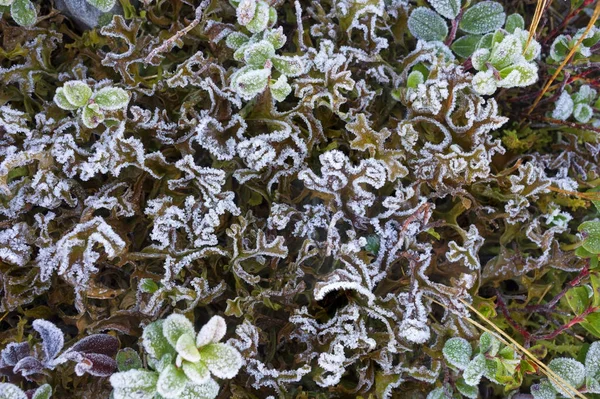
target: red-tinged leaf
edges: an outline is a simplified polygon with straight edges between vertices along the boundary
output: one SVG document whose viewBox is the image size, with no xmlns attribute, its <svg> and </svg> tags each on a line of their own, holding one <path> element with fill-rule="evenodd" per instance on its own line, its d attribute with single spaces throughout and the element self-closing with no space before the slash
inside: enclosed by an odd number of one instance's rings
<svg viewBox="0 0 600 399">
<path fill-rule="evenodd" d="M 85 353 L 92 353 L 101 354 L 109 356 L 115 356 L 119 347 L 119 341 L 115 338 L 106 334 L 94 334 L 84 338 L 71 347 L 70 351 Z"/>
</svg>

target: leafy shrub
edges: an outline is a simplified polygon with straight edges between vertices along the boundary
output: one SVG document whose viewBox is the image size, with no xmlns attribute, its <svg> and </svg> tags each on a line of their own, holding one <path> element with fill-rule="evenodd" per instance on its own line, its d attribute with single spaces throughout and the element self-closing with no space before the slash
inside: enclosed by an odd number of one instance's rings
<svg viewBox="0 0 600 399">
<path fill-rule="evenodd" d="M 0 241 L 0 399 L 29 398 L 291 398 L 482 398 L 541 399 L 600 396 L 600 140 L 599 95 L 600 3 L 587 0 L 540 2 L 441 0 L 231 1 L 0 0 Z"/>
</svg>

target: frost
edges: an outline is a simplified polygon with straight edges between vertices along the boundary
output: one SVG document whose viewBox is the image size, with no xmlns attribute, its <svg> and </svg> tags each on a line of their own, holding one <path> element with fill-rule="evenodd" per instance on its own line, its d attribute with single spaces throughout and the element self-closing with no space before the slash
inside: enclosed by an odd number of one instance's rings
<svg viewBox="0 0 600 399">
<path fill-rule="evenodd" d="M 447 340 L 444 346 L 443 351 L 444 356 L 449 363 L 454 366 L 462 370 L 466 369 L 471 359 L 472 352 L 472 348 L 469 342 L 462 338 L 458 337 L 454 337 Z"/>
<path fill-rule="evenodd" d="M 226 325 L 225 321 L 222 317 L 218 316 L 213 316 L 201 329 L 198 334 L 196 340 L 196 346 L 201 347 L 210 343 L 217 343 L 225 336 L 226 332 Z"/>
<path fill-rule="evenodd" d="M 52 362 L 56 356 L 62 349 L 64 345 L 64 336 L 61 330 L 57 328 L 54 324 L 44 320 L 38 319 L 33 322 L 33 328 L 41 335 L 43 342 L 43 348 L 46 362 Z"/>
<path fill-rule="evenodd" d="M 195 336 L 194 328 L 191 322 L 184 316 L 180 314 L 172 314 L 165 319 L 163 325 L 163 333 L 165 337 L 172 346 L 175 348 L 179 339 L 182 335 L 189 335 L 193 337 Z"/>
<path fill-rule="evenodd" d="M 460 22 L 459 27 L 467 33 L 476 34 L 483 34 L 494 31 L 501 28 L 504 24 L 506 17 L 503 7 L 500 3 L 489 1 L 482 1 L 484 2 L 479 2 L 466 10 Z"/>
<path fill-rule="evenodd" d="M 486 357 L 482 354 L 478 354 L 469 362 L 467 366 L 464 370 L 463 376 L 465 383 L 471 386 L 477 386 L 479 383 L 484 373 L 484 370 L 486 366 Z"/>
<path fill-rule="evenodd" d="M 573 387 L 577 389 L 581 387 L 584 383 L 586 375 L 586 371 L 584 365 L 574 359 L 566 358 L 556 358 L 551 360 L 548 366 L 551 370 Z M 564 390 L 562 386 L 552 380 L 550 381 L 555 390 L 565 396 L 569 396 L 570 391 Z"/>
<path fill-rule="evenodd" d="M 443 41 L 446 37 L 448 33 L 448 28 L 446 23 L 436 12 L 424 7 L 415 8 L 408 19 L 408 27 L 412 35 L 421 40 L 434 42 L 435 41 Z"/>
<path fill-rule="evenodd" d="M 543 380 L 540 384 L 536 384 L 531 386 L 531 393 L 534 399 L 556 399 L 556 392 L 548 380 Z"/>
<path fill-rule="evenodd" d="M 461 7 L 461 0 L 428 0 L 429 2 L 436 12 L 448 19 L 452 20 L 452 19 L 456 18 L 460 11 Z"/>
<path fill-rule="evenodd" d="M 27 399 L 28 397 L 25 392 L 15 385 L 8 383 L 0 383 L 0 399 Z"/>
<path fill-rule="evenodd" d="M 115 373 L 110 378 L 110 382 L 114 389 L 113 394 L 115 399 L 150 399 L 154 398 L 156 391 L 156 386 L 158 379 L 158 374 L 153 372 L 135 369 L 124 372 Z"/>
<path fill-rule="evenodd" d="M 114 5 L 115 7 L 116 0 L 86 0 L 87 2 L 103 12 L 108 12 L 113 9 Z"/>
<path fill-rule="evenodd" d="M 569 118 L 573 112 L 574 107 L 574 103 L 570 95 L 565 91 L 563 91 L 558 99 L 555 104 L 555 108 L 552 114 L 552 118 L 561 120 L 565 120 Z"/>
<path fill-rule="evenodd" d="M 228 379 L 232 378 L 236 376 L 243 363 L 242 357 L 238 351 L 229 345 L 221 343 L 210 343 L 210 344 L 203 346 L 200 350 L 202 362 L 206 364 L 212 374 L 219 378 Z"/>
<path fill-rule="evenodd" d="M 479 270 L 481 266 L 478 255 L 479 250 L 484 243 L 484 239 L 479 233 L 475 225 L 471 225 L 467 233 L 463 234 L 465 238 L 463 246 L 461 247 L 454 241 L 449 242 L 449 250 L 446 254 L 447 259 L 452 262 L 458 262 L 472 270 Z"/>
<path fill-rule="evenodd" d="M 172 399 L 178 398 L 185 388 L 187 381 L 187 379 L 183 371 L 176 368 L 175 365 L 168 365 L 165 369 L 161 371 L 156 384 L 156 390 L 159 394 L 168 399 L 174 398 Z"/>
</svg>

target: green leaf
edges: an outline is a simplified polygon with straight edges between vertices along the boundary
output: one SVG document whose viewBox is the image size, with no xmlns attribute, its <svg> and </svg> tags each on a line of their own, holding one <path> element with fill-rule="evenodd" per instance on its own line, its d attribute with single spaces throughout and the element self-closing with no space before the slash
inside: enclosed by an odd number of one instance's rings
<svg viewBox="0 0 600 399">
<path fill-rule="evenodd" d="M 287 78 L 285 75 L 281 75 L 278 80 L 270 83 L 270 89 L 272 95 L 275 100 L 280 102 L 284 100 L 290 94 L 292 90 L 291 86 L 287 83 Z"/>
<path fill-rule="evenodd" d="M 586 355 L 585 361 L 586 377 L 596 380 L 600 377 L 600 341 L 596 341 L 591 344 Z"/>
<path fill-rule="evenodd" d="M 418 85 L 423 83 L 424 82 L 424 78 L 423 74 L 419 71 L 414 70 L 408 75 L 407 80 L 407 87 L 410 88 L 417 88 Z"/>
<path fill-rule="evenodd" d="M 52 388 L 50 384 L 44 384 L 36 389 L 32 397 L 32 399 L 48 399 L 52 397 Z"/>
<path fill-rule="evenodd" d="M 82 116 L 82 120 L 84 125 L 89 128 L 94 128 L 104 121 L 104 114 L 100 110 L 97 104 L 88 104 L 83 109 Z"/>
<path fill-rule="evenodd" d="M 0 383 L 0 399 L 26 399 L 28 398 L 24 391 L 15 385 L 8 383 Z"/>
<path fill-rule="evenodd" d="M 556 392 L 548 380 L 544 380 L 539 384 L 532 385 L 531 389 L 531 393 L 534 399 L 556 399 Z"/>
<path fill-rule="evenodd" d="M 576 389 L 580 388 L 584 384 L 585 376 L 585 366 L 572 358 L 555 358 L 547 365 L 551 370 Z M 554 388 L 558 392 L 568 397 L 568 392 L 553 381 L 551 382 Z"/>
<path fill-rule="evenodd" d="M 304 71 L 305 68 L 304 63 L 300 57 L 296 56 L 292 57 L 275 55 L 271 60 L 275 68 L 280 72 L 288 77 L 295 77 L 301 75 Z"/>
<path fill-rule="evenodd" d="M 200 354 L 197 348 L 196 348 L 194 336 L 186 333 L 184 333 L 178 339 L 175 347 L 178 354 L 184 359 L 190 362 L 198 362 L 200 359 Z"/>
<path fill-rule="evenodd" d="M 565 294 L 565 298 L 569 306 L 576 315 L 582 314 L 589 305 L 590 300 L 587 289 L 584 287 L 576 287 L 571 289 Z"/>
<path fill-rule="evenodd" d="M 93 6 L 103 12 L 107 12 L 111 10 L 115 6 L 116 0 L 86 0 L 89 4 Z"/>
<path fill-rule="evenodd" d="M 456 18 L 460 11 L 461 7 L 461 0 L 428 0 L 431 5 L 437 13 L 451 20 Z"/>
<path fill-rule="evenodd" d="M 149 371 L 132 369 L 128 371 L 115 373 L 110 378 L 110 382 L 114 390 L 113 393 L 114 399 L 129 399 L 133 398 L 140 399 L 154 399 L 156 392 L 156 386 L 158 379 L 158 373 Z"/>
<path fill-rule="evenodd" d="M 589 277 L 592 287 L 593 294 L 592 297 L 592 305 L 595 306 L 599 306 L 600 304 L 600 274 L 598 271 L 592 270 Z"/>
<path fill-rule="evenodd" d="M 448 33 L 448 28 L 446 23 L 442 17 L 434 11 L 424 7 L 415 8 L 408 19 L 408 27 L 412 35 L 421 40 L 428 41 L 443 41 L 446 37 Z"/>
<path fill-rule="evenodd" d="M 585 317 L 584 321 L 579 324 L 596 337 L 600 338 L 600 313 L 591 313 Z"/>
<path fill-rule="evenodd" d="M 265 32 L 264 39 L 271 43 L 275 49 L 280 49 L 285 43 L 287 39 L 285 34 L 283 32 L 283 27 L 279 27 L 278 29 L 272 29 Z"/>
<path fill-rule="evenodd" d="M 199 385 L 195 384 L 187 384 L 184 390 L 181 395 L 181 398 L 200 399 L 212 399 L 216 398 L 219 392 L 219 386 L 215 380 L 209 378 L 209 380 Z"/>
<path fill-rule="evenodd" d="M 489 354 L 490 356 L 494 356 L 497 354 L 500 347 L 500 341 L 494 336 L 491 333 L 485 332 L 480 336 L 480 352 Z"/>
<path fill-rule="evenodd" d="M 189 379 L 191 381 L 196 384 L 200 384 L 205 382 L 210 379 L 210 372 L 208 368 L 204 363 L 199 361 L 194 363 L 195 362 L 189 362 L 184 360 L 182 363 L 182 369 L 183 371 Z"/>
<path fill-rule="evenodd" d="M 504 24 L 506 16 L 502 5 L 499 3 L 491 1 L 484 1 L 474 5 L 465 12 L 459 26 L 465 32 L 473 34 L 483 34 L 494 31 L 501 28 Z"/>
<path fill-rule="evenodd" d="M 260 68 L 264 68 L 266 62 L 275 56 L 275 49 L 271 43 L 265 40 L 247 46 L 244 52 L 244 59 L 247 64 L 253 67 Z"/>
<path fill-rule="evenodd" d="M 581 123 L 588 123 L 591 119 L 593 115 L 593 110 L 590 105 L 582 103 L 579 103 L 574 105 L 573 115 L 576 120 Z"/>
<path fill-rule="evenodd" d="M 164 320 L 158 320 L 158 321 L 148 324 L 144 329 L 142 336 L 142 342 L 145 350 L 148 354 L 156 359 L 161 359 L 166 354 L 174 354 L 175 352 L 174 348 L 163 335 L 163 328 Z"/>
<path fill-rule="evenodd" d="M 159 287 L 155 281 L 149 278 L 142 278 L 140 281 L 139 286 L 139 290 L 145 293 L 149 293 L 151 294 L 155 292 L 159 289 Z"/>
<path fill-rule="evenodd" d="M 32 26 L 36 23 L 37 18 L 37 14 L 36 9 L 33 3 L 29 0 L 15 0 L 11 5 L 11 16 L 16 23 L 21 26 L 27 27 Z"/>
<path fill-rule="evenodd" d="M 469 364 L 472 353 L 472 348 L 469 342 L 462 338 L 458 337 L 454 337 L 449 339 L 445 344 L 442 351 L 444 356 L 449 363 L 460 370 L 464 370 Z"/>
<path fill-rule="evenodd" d="M 600 254 L 600 221 L 587 221 L 578 226 L 578 231 L 584 233 L 585 237 L 582 246 L 588 251 L 593 254 Z"/>
<path fill-rule="evenodd" d="M 466 383 L 465 379 L 461 378 L 456 382 L 456 387 L 459 392 L 466 397 L 470 399 L 477 399 L 479 396 L 479 391 L 477 387 L 478 386 L 472 386 Z M 447 396 L 444 396 L 443 399 L 447 399 Z"/>
<path fill-rule="evenodd" d="M 445 389 L 443 387 L 439 387 L 430 392 L 429 393 L 426 398 L 427 399 L 446 399 L 447 397 Z"/>
<path fill-rule="evenodd" d="M 124 348 L 117 353 L 116 359 L 118 370 L 122 372 L 134 369 L 139 369 L 143 368 L 142 360 L 136 351 L 131 348 Z"/>
<path fill-rule="evenodd" d="M 525 27 L 525 22 L 522 16 L 516 13 L 509 15 L 506 20 L 505 29 L 510 33 L 514 33 L 517 27 L 518 28 L 523 30 Z"/>
<path fill-rule="evenodd" d="M 257 70 L 250 70 L 237 75 L 233 82 L 233 87 L 240 96 L 247 100 L 251 99 L 258 94 L 263 92 L 267 86 L 271 72 L 269 69 L 259 69 Z"/>
<path fill-rule="evenodd" d="M 83 81 L 70 81 L 63 84 L 62 92 L 66 98 L 69 103 L 75 106 L 81 107 L 87 104 L 92 95 L 92 89 Z"/>
<path fill-rule="evenodd" d="M 534 83 L 538 80 L 538 67 L 533 63 L 524 62 L 505 68 L 500 71 L 500 75 L 502 79 L 498 82 L 498 86 L 506 88 L 519 87 L 523 87 L 528 86 Z"/>
<path fill-rule="evenodd" d="M 163 327 L 163 335 L 172 346 L 175 348 L 179 339 L 182 335 L 189 335 L 193 339 L 196 334 L 192 322 L 183 315 L 181 314 L 171 314 L 164 320 Z"/>
<path fill-rule="evenodd" d="M 466 35 L 454 41 L 450 48 L 460 57 L 466 58 L 470 57 L 476 49 L 481 40 L 482 36 L 478 35 Z"/>
<path fill-rule="evenodd" d="M 484 372 L 486 365 L 486 357 L 482 354 L 477 354 L 468 364 L 466 368 L 463 373 L 463 377 L 467 385 L 476 386 L 478 385 Z"/>
<path fill-rule="evenodd" d="M 245 26 L 250 32 L 255 34 L 264 31 L 268 26 L 270 14 L 270 6 L 266 2 L 261 0 L 262 1 L 258 1 L 255 14 L 251 21 Z"/>
<path fill-rule="evenodd" d="M 101 89 L 95 93 L 94 98 L 94 102 L 99 105 L 102 110 L 115 110 L 120 109 L 126 107 L 130 99 L 128 93 L 124 90 L 120 88 L 111 87 L 107 87 Z"/>
<path fill-rule="evenodd" d="M 550 56 L 554 61 L 559 62 L 565 59 L 569 51 L 569 42 L 568 38 L 564 35 L 560 35 L 555 38 L 552 44 L 550 50 Z"/>
<path fill-rule="evenodd" d="M 474 90 L 478 93 L 482 95 L 493 95 L 499 85 L 492 71 L 488 70 L 489 71 L 481 71 L 476 74 L 473 78 L 472 82 Z"/>
<path fill-rule="evenodd" d="M 79 108 L 78 106 L 74 105 L 69 102 L 64 94 L 63 88 L 62 87 L 57 89 L 54 97 L 53 100 L 57 106 L 58 106 L 62 109 L 67 110 L 74 110 Z"/>
<path fill-rule="evenodd" d="M 170 364 L 159 375 L 156 385 L 156 390 L 161 395 L 170 398 L 175 398 L 182 393 L 186 386 L 187 382 L 187 378 L 183 371 L 179 369 L 174 365 Z"/>
<path fill-rule="evenodd" d="M 519 60 L 523 49 L 519 38 L 513 35 L 509 35 L 502 40 L 499 44 L 493 46 L 489 61 L 497 70 L 501 70 L 513 64 Z"/>
<path fill-rule="evenodd" d="M 208 367 L 212 374 L 219 378 L 228 379 L 235 377 L 242 365 L 242 355 L 233 347 L 223 343 L 214 343 L 204 346 L 200 349 L 201 359 Z"/>
<path fill-rule="evenodd" d="M 226 43 L 227 47 L 232 49 L 235 50 L 239 49 L 242 45 L 247 44 L 249 40 L 248 36 L 240 32 L 233 32 L 228 35 L 226 39 Z"/>
</svg>

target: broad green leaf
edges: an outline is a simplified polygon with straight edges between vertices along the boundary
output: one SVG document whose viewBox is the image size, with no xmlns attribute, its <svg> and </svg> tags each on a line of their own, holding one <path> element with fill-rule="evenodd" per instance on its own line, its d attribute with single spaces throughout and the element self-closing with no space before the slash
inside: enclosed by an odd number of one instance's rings
<svg viewBox="0 0 600 399">
<path fill-rule="evenodd" d="M 116 0 L 86 0 L 89 4 L 93 6 L 103 12 L 107 12 L 111 10 L 115 6 Z"/>
<path fill-rule="evenodd" d="M 571 97 L 567 91 L 563 91 L 558 99 L 555 103 L 555 107 L 552 114 L 552 118 L 561 120 L 565 120 L 569 118 L 573 112 L 574 107 L 574 103 Z"/>
<path fill-rule="evenodd" d="M 52 388 L 50 384 L 44 384 L 36 389 L 32 397 L 32 399 L 48 399 L 52 397 Z"/>
<path fill-rule="evenodd" d="M 184 359 L 190 362 L 198 362 L 200 359 L 200 353 L 196 347 L 195 342 L 193 335 L 188 334 L 184 333 L 178 339 L 175 347 L 178 354 Z"/>
<path fill-rule="evenodd" d="M 292 57 L 275 55 L 271 60 L 275 68 L 280 72 L 288 77 L 294 77 L 298 76 L 304 72 L 304 63 L 300 57 L 296 56 Z"/>
<path fill-rule="evenodd" d="M 290 85 L 288 84 L 287 79 L 285 75 L 281 75 L 278 80 L 270 83 L 270 88 L 272 96 L 275 100 L 280 102 L 284 100 L 291 93 L 292 89 Z"/>
<path fill-rule="evenodd" d="M 158 379 L 158 373 L 149 371 L 132 369 L 128 371 L 115 373 L 110 378 L 110 382 L 114 390 L 114 399 L 131 399 L 132 397 L 144 399 L 153 399 L 156 392 L 156 386 Z"/>
<path fill-rule="evenodd" d="M 227 329 L 225 320 L 220 316 L 213 316 L 200 330 L 196 338 L 196 346 L 199 348 L 205 345 L 218 342 L 225 336 Z"/>
<path fill-rule="evenodd" d="M 185 388 L 181 395 L 181 399 L 212 399 L 216 398 L 219 392 L 219 386 L 215 380 L 211 379 L 200 385 L 188 383 Z"/>
<path fill-rule="evenodd" d="M 245 62 L 249 65 L 253 67 L 260 68 L 264 68 L 266 61 L 270 59 L 275 56 L 275 49 L 271 43 L 265 40 L 247 46 L 244 52 L 244 56 Z"/>
<path fill-rule="evenodd" d="M 177 342 L 182 335 L 188 335 L 193 338 L 196 336 L 195 331 L 192 322 L 183 315 L 181 314 L 171 314 L 164 320 L 163 327 L 163 335 L 172 346 L 176 348 Z"/>
<path fill-rule="evenodd" d="M 600 304 L 600 274 L 597 270 L 592 270 L 589 277 L 592 287 L 593 294 L 592 297 L 592 305 L 595 306 L 599 306 Z"/>
<path fill-rule="evenodd" d="M 559 62 L 565 59 L 569 51 L 569 42 L 568 38 L 564 35 L 558 35 L 553 42 L 550 49 L 550 56 L 554 61 Z"/>
<path fill-rule="evenodd" d="M 265 32 L 264 39 L 268 41 L 272 44 L 275 49 L 280 49 L 285 43 L 287 39 L 286 36 L 283 32 L 283 27 L 279 27 L 278 29 L 272 29 Z"/>
<path fill-rule="evenodd" d="M 165 337 L 163 334 L 163 328 L 164 320 L 158 320 L 158 321 L 148 324 L 144 329 L 142 336 L 143 347 L 148 354 L 158 360 L 162 358 L 166 354 L 174 354 L 175 352 L 174 348 Z"/>
<path fill-rule="evenodd" d="M 87 104 L 92 95 L 92 89 L 83 81 L 68 81 L 63 86 L 63 93 L 69 103 L 75 106 L 81 107 Z"/>
<path fill-rule="evenodd" d="M 431 5 L 435 10 L 439 14 L 451 20 L 457 17 L 460 11 L 461 7 L 461 0 L 428 0 Z"/>
<path fill-rule="evenodd" d="M 189 379 L 191 381 L 196 384 L 202 384 L 210 379 L 210 372 L 208 368 L 204 363 L 200 361 L 196 362 L 189 362 L 184 360 L 182 363 L 182 369 L 185 374 Z"/>
<path fill-rule="evenodd" d="M 257 70 L 251 70 L 240 74 L 234 79 L 233 86 L 237 93 L 242 97 L 248 100 L 252 98 L 258 94 L 263 92 L 267 86 L 271 71 L 267 69 L 259 69 Z"/>
<path fill-rule="evenodd" d="M 466 35 L 462 37 L 454 41 L 450 48 L 460 57 L 466 58 L 470 57 L 476 49 L 481 40 L 482 36 L 478 35 Z"/>
<path fill-rule="evenodd" d="M 237 19 L 239 24 L 244 25 L 244 26 L 251 22 L 255 15 L 257 10 L 257 0 L 241 0 L 237 5 L 236 9 L 236 13 Z"/>
<path fill-rule="evenodd" d="M 62 109 L 67 110 L 74 110 L 79 108 L 78 106 L 74 105 L 69 102 L 64 94 L 63 89 L 62 87 L 56 90 L 53 100 L 57 106 L 58 106 Z"/>
<path fill-rule="evenodd" d="M 593 115 L 593 110 L 590 105 L 583 103 L 579 103 L 574 105 L 573 115 L 576 120 L 581 123 L 588 123 L 591 119 Z"/>
<path fill-rule="evenodd" d="M 100 110 L 97 104 L 88 104 L 83 109 L 82 115 L 82 120 L 84 125 L 89 128 L 94 128 L 104 121 L 104 114 Z"/>
<path fill-rule="evenodd" d="M 424 82 L 424 78 L 423 74 L 419 71 L 414 70 L 408 75 L 407 80 L 407 87 L 410 88 L 417 88 L 418 85 L 423 83 Z"/>
<path fill-rule="evenodd" d="M 465 379 L 461 378 L 460 379 L 456 381 L 456 387 L 459 392 L 466 397 L 470 399 L 477 399 L 479 396 L 479 391 L 477 387 L 478 386 L 473 386 L 466 383 Z M 447 399 L 447 396 L 444 396 L 443 399 Z"/>
<path fill-rule="evenodd" d="M 588 251 L 594 254 L 600 254 L 600 221 L 587 221 L 578 226 L 578 230 L 586 235 L 585 236 L 582 246 Z"/>
<path fill-rule="evenodd" d="M 269 22 L 270 12 L 270 7 L 265 1 L 259 0 L 257 4 L 256 11 L 251 21 L 245 25 L 250 32 L 255 34 L 264 31 L 267 27 Z"/>
<path fill-rule="evenodd" d="M 591 313 L 585 317 L 584 321 L 579 324 L 596 337 L 600 339 L 600 313 Z"/>
<path fill-rule="evenodd" d="M 587 377 L 596 381 L 600 378 L 600 341 L 596 341 L 591 344 L 586 355 L 585 362 L 585 368 Z"/>
<path fill-rule="evenodd" d="M 448 33 L 448 28 L 446 23 L 442 17 L 434 11 L 424 7 L 415 8 L 408 19 L 408 27 L 412 35 L 421 40 L 428 41 L 443 41 L 446 37 Z"/>
<path fill-rule="evenodd" d="M 538 67 L 533 63 L 528 63 L 524 62 L 510 66 L 501 70 L 500 75 L 502 79 L 498 82 L 498 86 L 507 88 L 518 87 L 525 87 L 535 83 L 538 79 Z"/>
<path fill-rule="evenodd" d="M 239 49 L 242 45 L 246 44 L 249 40 L 248 36 L 240 32 L 233 32 L 228 35 L 226 39 L 226 43 L 227 47 L 232 49 L 235 50 Z"/>
<path fill-rule="evenodd" d="M 513 35 L 509 35 L 503 39 L 500 43 L 494 46 L 491 53 L 489 61 L 497 70 L 501 70 L 515 63 L 521 56 L 523 50 L 519 38 Z"/>
<path fill-rule="evenodd" d="M 484 72 L 482 71 L 478 72 L 473 78 L 472 82 L 474 90 L 478 93 L 482 95 L 493 95 L 499 85 L 492 71 L 490 70 Z"/>
<path fill-rule="evenodd" d="M 534 399 L 556 399 L 556 391 L 549 382 L 548 380 L 544 380 L 540 383 L 531 386 L 531 393 Z"/>
<path fill-rule="evenodd" d="M 33 26 L 36 22 L 37 18 L 37 14 L 36 9 L 33 3 L 29 0 L 15 0 L 11 5 L 11 16 L 16 23 L 21 26 L 26 27 Z"/>
<path fill-rule="evenodd" d="M 585 368 L 583 364 L 571 358 L 555 358 L 547 365 L 551 370 L 576 389 L 580 388 L 584 384 L 585 376 Z M 568 392 L 561 386 L 552 381 L 551 382 L 555 390 L 563 395 L 568 396 Z"/>
<path fill-rule="evenodd" d="M 134 369 L 139 369 L 143 368 L 142 361 L 137 352 L 131 348 L 124 348 L 117 353 L 116 359 L 118 370 L 122 372 Z"/>
<path fill-rule="evenodd" d="M 156 292 L 159 288 L 158 284 L 153 280 L 149 278 L 144 278 L 140 280 L 139 286 L 139 290 L 145 293 L 152 293 Z"/>
<path fill-rule="evenodd" d="M 484 1 L 478 3 L 466 10 L 460 23 L 459 26 L 463 31 L 473 34 L 483 34 L 494 31 L 501 28 L 504 24 L 506 16 L 502 5 L 499 3 L 491 1 Z"/>
<path fill-rule="evenodd" d="M 233 347 L 229 345 L 221 343 L 214 343 L 204 346 L 200 349 L 201 359 L 208 367 L 212 374 L 219 378 L 228 379 L 232 378 L 236 376 L 243 363 L 241 354 Z"/>
<path fill-rule="evenodd" d="M 590 301 L 586 287 L 576 287 L 571 289 L 565 294 L 565 298 L 569 306 L 575 314 L 579 315 L 585 311 L 589 305 Z"/>
<path fill-rule="evenodd" d="M 187 382 L 187 378 L 183 371 L 179 369 L 174 365 L 169 365 L 160 373 L 156 385 L 156 389 L 159 394 L 168 398 L 177 398 L 182 393 L 186 386 Z"/>
<path fill-rule="evenodd" d="M 100 108 L 104 110 L 115 110 L 120 109 L 126 107 L 130 99 L 128 93 L 124 90 L 120 88 L 111 87 L 107 87 L 101 89 L 95 93 L 94 98 L 94 102 L 99 105 Z"/>
<path fill-rule="evenodd" d="M 489 354 L 490 356 L 494 356 L 497 354 L 500 347 L 500 341 L 494 336 L 488 332 L 484 332 L 480 337 L 480 352 Z"/>
<path fill-rule="evenodd" d="M 525 28 L 525 22 L 522 16 L 516 13 L 509 15 L 506 20 L 505 29 L 510 33 L 514 33 L 514 32 L 516 28 L 523 29 Z"/>
<path fill-rule="evenodd" d="M 28 398 L 24 391 L 17 386 L 10 383 L 0 383 L 0 399 L 26 399 Z"/>
<path fill-rule="evenodd" d="M 449 339 L 445 344 L 442 351 L 444 356 L 449 363 L 458 369 L 463 370 L 466 368 L 470 361 L 472 353 L 472 348 L 469 342 L 462 338 L 458 337 L 454 337 Z"/>
<path fill-rule="evenodd" d="M 429 393 L 426 398 L 427 399 L 446 399 L 447 397 L 446 392 L 443 387 L 439 387 L 430 392 Z"/>
<path fill-rule="evenodd" d="M 478 385 L 484 372 L 486 365 L 486 357 L 482 354 L 477 354 L 468 364 L 466 368 L 463 373 L 463 377 L 467 385 L 476 386 Z"/>
<path fill-rule="evenodd" d="M 480 48 L 475 51 L 471 56 L 472 65 L 476 70 L 481 71 L 486 71 L 488 68 L 486 64 L 489 60 L 491 53 L 489 49 L 485 48 Z"/>
</svg>

